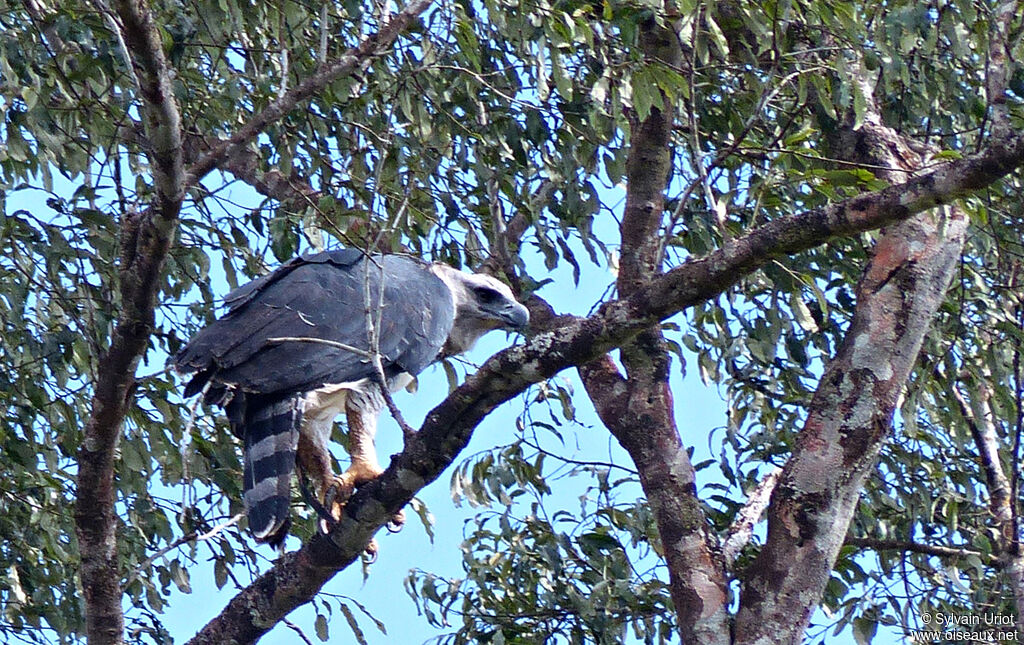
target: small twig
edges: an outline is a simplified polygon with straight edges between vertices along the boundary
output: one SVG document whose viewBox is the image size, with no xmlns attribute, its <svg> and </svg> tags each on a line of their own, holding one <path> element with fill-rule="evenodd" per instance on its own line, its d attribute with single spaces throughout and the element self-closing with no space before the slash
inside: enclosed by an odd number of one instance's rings
<svg viewBox="0 0 1024 645">
<path fill-rule="evenodd" d="M 768 504 L 772 493 L 777 485 L 783 469 L 777 468 L 763 479 L 748 496 L 747 503 L 741 508 L 732 524 L 729 528 L 722 546 L 722 551 L 725 562 L 727 568 L 731 568 L 740 551 L 749 541 L 756 525 Z"/>
<path fill-rule="evenodd" d="M 490 246 L 491 254 L 496 256 L 502 265 L 502 269 L 507 271 L 512 265 L 507 235 L 507 224 L 500 199 L 498 183 L 495 176 L 487 181 L 487 190 L 490 203 L 491 233 L 491 242 Z"/>
<path fill-rule="evenodd" d="M 394 400 L 388 387 L 379 354 L 376 354 L 372 359 L 374 364 L 376 380 L 381 390 L 384 400 L 389 411 L 400 427 L 404 437 L 407 441 L 416 434 L 416 430 L 409 425 L 405 420 L 400 410 Z"/>
<path fill-rule="evenodd" d="M 335 341 L 324 339 L 309 337 L 273 337 L 267 339 L 267 342 L 275 343 L 290 342 L 308 342 L 321 344 L 351 352 L 364 358 L 372 358 L 371 352 L 357 348 L 353 346 Z"/>
<path fill-rule="evenodd" d="M 588 460 L 585 461 L 572 459 L 549 451 L 543 448 L 538 444 L 525 439 L 522 439 L 523 444 L 528 446 L 547 457 L 555 459 L 565 464 L 591 468 L 605 468 L 609 470 L 618 469 L 637 477 L 639 474 L 637 470 L 616 463 Z"/>
<path fill-rule="evenodd" d="M 316 94 L 329 84 L 343 77 L 355 75 L 364 70 L 372 60 L 382 55 L 418 16 L 432 4 L 432 0 L 413 0 L 375 33 L 362 39 L 360 43 L 331 61 L 323 63 L 314 74 L 304 79 L 285 94 L 252 116 L 228 138 L 216 144 L 191 165 L 187 171 L 186 186 L 194 186 L 236 150 L 247 146 L 261 134 L 269 125 L 278 121 L 293 110 L 298 104 Z"/>
<path fill-rule="evenodd" d="M 282 619 L 283 624 L 297 633 L 302 640 L 307 645 L 313 645 L 312 641 L 306 636 L 300 627 L 286 618 Z"/>
<path fill-rule="evenodd" d="M 375 380 L 380 389 L 382 396 L 389 411 L 402 430 L 403 436 L 407 441 L 415 434 L 415 430 L 407 423 L 393 399 L 381 359 L 379 330 L 380 324 L 380 316 L 383 310 L 383 290 L 384 270 L 381 262 L 379 266 L 380 274 L 380 283 L 378 291 L 378 301 L 375 308 L 370 307 L 370 289 L 368 273 L 371 268 L 367 267 L 367 277 L 364 281 L 364 302 L 366 303 L 365 312 L 367 328 L 371 350 L 368 357 L 374 369 Z M 374 320 L 375 311 L 378 319 Z"/>
<path fill-rule="evenodd" d="M 327 61 L 328 45 L 328 19 L 327 2 L 321 6 L 320 23 L 320 38 L 318 54 L 318 67 L 323 65 Z"/>
<path fill-rule="evenodd" d="M 371 308 L 371 299 L 369 273 L 371 267 L 367 266 L 364 282 L 364 297 L 367 332 L 370 349 L 369 358 L 374 369 L 374 375 L 388 410 L 401 429 L 406 442 L 415 434 L 415 430 L 407 423 L 393 399 L 381 359 L 379 330 L 384 306 L 384 267 L 382 262 L 374 262 L 380 274 L 376 306 Z M 395 214 L 377 234 L 372 249 L 378 249 L 386 234 L 395 228 L 398 222 L 404 215 L 409 203 L 409 192 L 407 191 L 401 204 Z M 373 261 L 372 256 L 366 254 L 366 262 Z M 375 178 L 375 186 L 380 181 Z"/>
<path fill-rule="evenodd" d="M 283 99 L 288 91 L 289 61 L 289 48 L 285 44 L 285 33 L 287 29 L 285 14 L 283 8 L 279 13 L 278 36 L 278 40 L 282 45 L 279 53 L 280 61 L 280 72 L 281 76 L 278 94 L 278 100 Z"/>
<path fill-rule="evenodd" d="M 189 417 L 183 430 L 181 439 L 180 456 L 182 464 L 182 478 L 185 484 L 182 499 L 182 508 L 191 508 L 195 503 L 195 492 L 188 463 L 190 455 L 190 449 L 192 445 L 191 434 L 198 417 L 198 409 L 202 401 L 204 401 L 213 382 L 207 380 L 199 396 L 195 398 L 189 407 Z"/>
<path fill-rule="evenodd" d="M 844 541 L 846 545 L 877 550 L 892 550 L 916 553 L 946 558 L 962 558 L 972 556 L 976 556 L 985 563 L 991 565 L 996 563 L 996 557 L 991 554 L 964 548 L 949 547 L 925 544 L 911 541 L 886 540 L 862 537 L 849 537 Z"/>
<path fill-rule="evenodd" d="M 136 90 L 141 90 L 141 83 L 135 72 L 134 63 L 129 49 L 126 42 L 120 25 L 117 20 L 113 11 L 109 8 L 104 0 L 94 0 L 96 6 L 105 19 L 117 40 L 119 48 L 129 75 Z"/>
<path fill-rule="evenodd" d="M 132 582 L 136 579 L 144 569 L 151 565 L 154 561 L 186 543 L 194 541 L 199 542 L 210 540 L 224 530 L 232 526 L 241 520 L 246 515 L 242 514 L 237 514 L 228 520 L 228 521 L 216 526 L 206 533 L 198 534 L 194 531 L 182 536 L 167 546 L 161 549 L 141 562 L 133 571 L 122 585 L 122 589 L 126 588 Z"/>
</svg>

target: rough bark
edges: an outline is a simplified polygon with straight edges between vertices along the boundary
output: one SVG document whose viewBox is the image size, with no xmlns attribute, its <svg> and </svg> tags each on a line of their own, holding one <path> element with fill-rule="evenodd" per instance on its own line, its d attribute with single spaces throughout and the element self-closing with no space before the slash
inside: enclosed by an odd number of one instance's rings
<svg viewBox="0 0 1024 645">
<path fill-rule="evenodd" d="M 857 287 L 857 305 L 852 323 L 838 352 L 828 364 L 809 407 L 807 420 L 770 501 L 767 541 L 744 579 L 736 625 L 736 643 L 799 643 L 822 594 L 849 527 L 865 478 L 875 467 L 880 449 L 890 435 L 897 398 L 910 374 L 931 321 L 942 302 L 962 250 L 968 219 L 955 208 L 946 207 L 922 213 L 887 229 L 877 243 L 873 257 Z M 878 110 L 871 106 L 863 124 L 854 128 L 852 123 L 837 132 L 831 141 L 832 155 L 876 168 L 875 173 L 894 183 L 903 182 L 923 161 L 898 134 L 883 125 Z M 870 97 L 870 84 L 864 74 L 860 76 L 865 95 Z"/>
<path fill-rule="evenodd" d="M 1017 516 L 1011 480 L 1003 468 L 1000 453 L 1000 439 L 996 424 L 997 414 L 992 405 L 992 391 L 987 384 L 993 380 L 988 366 L 981 365 L 979 371 L 986 377 L 974 390 L 969 401 L 955 384 L 951 392 L 969 429 L 977 449 L 979 460 L 989 495 L 988 507 L 995 530 L 992 560 L 994 565 L 1005 573 L 1010 584 L 1018 614 L 1024 607 L 1024 556 L 1021 552 Z M 1023 635 L 1024 625 L 1017 624 L 1017 633 Z"/>
<path fill-rule="evenodd" d="M 620 355 L 626 374 L 624 378 L 607 355 L 578 371 L 603 423 L 629 453 L 639 473 L 641 485 L 652 508 L 669 568 L 670 589 L 684 643 L 727 643 L 729 639 L 726 584 L 723 565 L 712 555 L 713 538 L 696 492 L 696 474 L 676 426 L 672 393 L 669 383 L 671 361 L 660 326 L 650 326 L 621 347 Z M 671 139 L 675 116 L 672 103 L 664 99 L 661 108 L 653 108 L 645 120 L 631 123 L 631 142 L 626 165 L 627 195 L 620 231 L 621 246 L 617 290 L 625 298 L 663 270 L 662 228 L 665 209 L 664 195 L 671 171 Z M 683 50 L 674 27 L 650 21 L 642 27 L 639 44 L 646 60 L 679 69 Z"/>
<path fill-rule="evenodd" d="M 980 405 L 979 423 L 972 424 L 972 433 L 980 454 L 990 498 L 989 507 L 998 531 L 997 545 L 998 565 L 1005 575 L 1012 589 L 1017 615 L 1016 630 L 1019 638 L 1024 638 L 1024 572 L 1024 551 L 1021 547 L 1019 495 L 1016 466 L 1012 478 L 1006 475 L 1000 462 L 999 439 L 994 424 L 995 413 L 991 405 L 991 393 L 984 388 Z M 1009 0 L 997 6 L 989 25 L 990 43 L 986 73 L 986 91 L 992 125 L 991 130 L 996 137 L 1003 136 L 1011 130 L 1006 91 L 1014 44 L 1010 39 L 1010 27 L 1015 16 L 1020 16 L 1022 2 Z M 1016 381 L 1020 388 L 1019 353 L 1016 360 Z M 1018 27 L 1015 39 L 1023 37 Z M 1018 455 L 1011 454 L 1010 460 L 1018 459 Z M 1021 404 L 1019 389 L 1017 406 Z"/>
<path fill-rule="evenodd" d="M 465 446 L 477 424 L 497 406 L 565 368 L 593 362 L 659 321 L 718 294 L 752 271 L 779 256 L 802 251 L 835 237 L 870 230 L 902 219 L 990 183 L 1024 163 L 1024 136 L 1012 136 L 978 157 L 952 162 L 905 184 L 763 225 L 703 258 L 691 260 L 639 286 L 631 296 L 605 303 L 598 313 L 586 318 L 562 315 L 551 322 L 551 330 L 537 335 L 524 345 L 512 347 L 494 356 L 428 415 L 422 427 L 379 478 L 363 487 L 347 504 L 343 518 L 328 537 L 316 537 L 298 551 L 279 560 L 266 574 L 241 592 L 212 622 L 202 629 L 191 643 L 252 642 L 243 636 L 263 632 L 290 611 L 307 601 L 330 577 L 356 559 L 371 536 L 420 489 L 436 479 Z"/>
<path fill-rule="evenodd" d="M 85 604 L 86 634 L 90 645 L 123 642 L 124 621 L 120 583 L 122 576 L 118 568 L 116 496 L 113 482 L 117 443 L 134 388 L 134 374 L 154 326 L 154 311 L 163 263 L 169 249 L 184 193 L 179 118 L 159 37 L 146 4 L 132 0 L 123 0 L 113 5 L 142 99 L 141 111 L 150 145 L 147 153 L 153 170 L 155 195 L 150 209 L 144 213 L 126 214 L 122 223 L 120 280 L 121 311 L 107 352 L 99 359 L 93 400 L 79 451 L 75 521 L 81 564 L 80 574 Z"/>
<path fill-rule="evenodd" d="M 770 501 L 773 492 L 782 473 L 781 469 L 775 469 L 761 480 L 755 488 L 750 492 L 746 504 L 737 513 L 735 518 L 722 542 L 722 556 L 727 570 L 732 568 L 739 553 L 750 541 L 755 527 L 759 522 Z"/>
<path fill-rule="evenodd" d="M 769 507 L 767 541 L 744 580 L 736 626 L 736 643 L 798 643 L 820 599 L 851 520 L 866 476 L 873 470 L 881 446 L 888 437 L 897 397 L 911 370 L 932 317 L 942 301 L 960 253 L 966 229 L 966 219 L 931 215 L 904 223 L 880 241 L 876 255 L 858 289 L 858 307 L 851 327 L 835 358 L 830 363 L 810 404 L 807 420 Z"/>
</svg>

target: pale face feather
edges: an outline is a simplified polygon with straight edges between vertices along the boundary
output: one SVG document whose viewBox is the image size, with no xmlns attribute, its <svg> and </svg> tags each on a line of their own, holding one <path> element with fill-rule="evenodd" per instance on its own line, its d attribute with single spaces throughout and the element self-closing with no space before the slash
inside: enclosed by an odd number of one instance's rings
<svg viewBox="0 0 1024 645">
<path fill-rule="evenodd" d="M 444 281 L 451 292 L 455 309 L 455 319 L 452 330 L 443 350 L 448 355 L 459 354 L 469 350 L 482 335 L 494 329 L 522 329 L 529 323 L 529 313 L 525 306 L 517 301 L 508 286 L 491 276 L 484 274 L 469 274 L 439 263 L 431 266 L 432 272 Z"/>
</svg>

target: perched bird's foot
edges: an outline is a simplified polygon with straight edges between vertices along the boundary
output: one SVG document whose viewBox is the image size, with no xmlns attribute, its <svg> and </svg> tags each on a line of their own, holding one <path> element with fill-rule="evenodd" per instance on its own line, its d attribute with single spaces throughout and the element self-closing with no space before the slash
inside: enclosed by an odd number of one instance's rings
<svg viewBox="0 0 1024 645">
<path fill-rule="evenodd" d="M 378 466 L 367 464 L 355 464 L 340 475 L 331 476 L 323 485 L 322 506 L 326 514 L 322 513 L 320 525 L 323 531 L 327 532 L 333 524 L 340 520 L 343 509 L 358 487 L 374 479 L 382 473 L 383 469 Z"/>
<path fill-rule="evenodd" d="M 400 510 L 394 514 L 386 526 L 389 532 L 395 533 L 399 531 L 403 528 L 406 521 L 404 510 Z"/>
<path fill-rule="evenodd" d="M 348 471 L 341 475 L 330 477 L 322 488 L 321 503 L 317 509 L 320 519 L 319 526 L 322 532 L 327 533 L 340 520 L 344 506 L 354 493 L 356 486 L 355 479 Z"/>
<path fill-rule="evenodd" d="M 356 478 L 352 476 L 351 471 L 347 471 L 342 474 L 329 479 L 327 484 L 323 489 L 323 505 L 330 515 L 335 521 L 340 520 L 343 507 L 351 497 L 355 491 L 357 484 Z"/>
</svg>

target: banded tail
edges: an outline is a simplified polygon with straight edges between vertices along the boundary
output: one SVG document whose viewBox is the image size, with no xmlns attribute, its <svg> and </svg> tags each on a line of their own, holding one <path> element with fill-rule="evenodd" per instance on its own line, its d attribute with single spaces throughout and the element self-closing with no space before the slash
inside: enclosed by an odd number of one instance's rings
<svg viewBox="0 0 1024 645">
<path fill-rule="evenodd" d="M 302 417 L 302 395 L 279 397 L 264 397 L 250 394 L 231 401 L 228 415 L 234 433 L 243 438 L 244 500 L 247 511 L 250 530 L 258 541 L 277 546 L 286 537 L 290 519 L 291 481 L 295 467 L 296 453 Z"/>
</svg>

